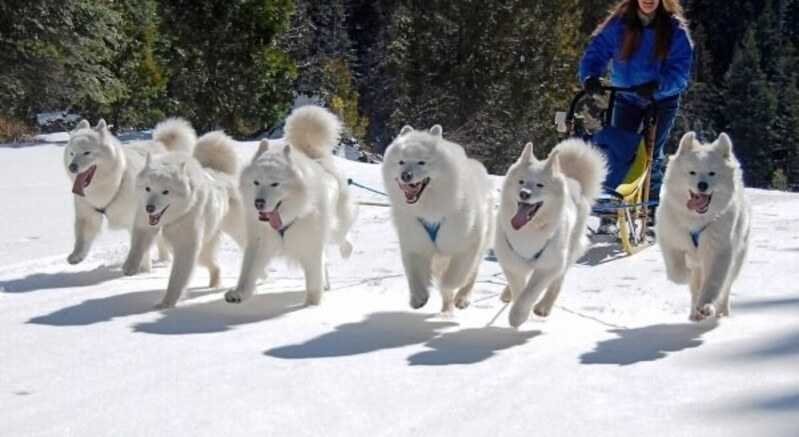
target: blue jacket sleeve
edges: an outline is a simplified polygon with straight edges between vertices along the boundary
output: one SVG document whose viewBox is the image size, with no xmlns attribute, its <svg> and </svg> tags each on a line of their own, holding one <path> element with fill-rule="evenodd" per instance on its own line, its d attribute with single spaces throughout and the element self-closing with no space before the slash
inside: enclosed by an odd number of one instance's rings
<svg viewBox="0 0 799 437">
<path fill-rule="evenodd" d="M 589 77 L 603 77 L 607 70 L 608 64 L 613 57 L 618 44 L 617 37 L 618 34 L 617 29 L 620 23 L 618 19 L 612 19 L 599 34 L 592 38 L 587 47 L 581 60 L 580 64 L 579 79 L 582 84 Z"/>
<path fill-rule="evenodd" d="M 683 92 L 687 88 L 691 74 L 693 59 L 693 44 L 688 35 L 686 30 L 680 25 L 676 25 L 675 32 L 669 54 L 660 69 L 660 86 L 654 98 L 659 99 L 674 96 Z"/>
</svg>

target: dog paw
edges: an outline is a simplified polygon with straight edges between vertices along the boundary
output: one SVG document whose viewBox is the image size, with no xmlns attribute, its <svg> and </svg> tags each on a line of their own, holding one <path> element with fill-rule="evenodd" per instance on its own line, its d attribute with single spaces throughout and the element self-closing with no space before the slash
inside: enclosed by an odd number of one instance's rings
<svg viewBox="0 0 799 437">
<path fill-rule="evenodd" d="M 529 311 L 521 310 L 517 307 L 513 307 L 509 313 L 509 323 L 511 327 L 518 328 L 529 319 Z"/>
<path fill-rule="evenodd" d="M 67 258 L 68 263 L 72 265 L 78 264 L 84 260 L 87 254 L 83 253 L 73 252 Z"/>
<path fill-rule="evenodd" d="M 536 316 L 544 318 L 548 317 L 551 313 L 551 307 L 550 307 L 543 305 L 536 305 L 533 310 L 533 312 Z"/>
<path fill-rule="evenodd" d="M 306 293 L 304 305 L 307 306 L 316 306 L 320 305 L 321 301 L 321 293 Z"/>
<path fill-rule="evenodd" d="M 512 300 L 512 292 L 510 286 L 506 286 L 503 291 L 500 298 L 502 302 L 506 303 L 510 303 Z"/>
<path fill-rule="evenodd" d="M 698 322 L 718 316 L 717 315 L 717 310 L 713 304 L 706 304 L 699 307 L 695 308 L 692 312 L 690 316 L 690 321 Z"/>
<path fill-rule="evenodd" d="M 429 294 L 421 295 L 416 294 L 412 294 L 410 300 L 410 307 L 413 309 L 417 309 L 421 308 L 426 305 L 429 298 Z"/>
<path fill-rule="evenodd" d="M 455 301 L 455 307 L 462 310 L 468 308 L 471 302 L 470 301 L 469 297 L 465 296 L 456 296 Z"/>
<path fill-rule="evenodd" d="M 234 289 L 229 291 L 225 293 L 224 298 L 227 303 L 232 303 L 236 304 L 240 303 L 245 300 L 244 296 L 242 295 L 244 294 L 239 291 Z"/>
<path fill-rule="evenodd" d="M 161 302 L 155 305 L 154 304 L 154 309 L 159 310 L 163 310 L 173 308 L 176 306 L 176 302 L 171 302 L 165 300 Z"/>
<path fill-rule="evenodd" d="M 123 274 L 127 276 L 132 276 L 138 274 L 140 271 L 140 266 L 136 265 L 133 263 L 127 261 L 123 264 L 122 268 Z"/>
<path fill-rule="evenodd" d="M 339 249 L 341 257 L 345 259 L 351 258 L 350 257 L 353 251 L 353 246 L 349 241 L 345 240 L 339 244 Z"/>
</svg>

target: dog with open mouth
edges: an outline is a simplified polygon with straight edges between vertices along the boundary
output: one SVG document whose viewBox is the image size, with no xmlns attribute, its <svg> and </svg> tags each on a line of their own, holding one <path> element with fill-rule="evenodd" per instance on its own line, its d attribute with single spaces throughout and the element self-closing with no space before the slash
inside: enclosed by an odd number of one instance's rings
<svg viewBox="0 0 799 437">
<path fill-rule="evenodd" d="M 283 257 L 296 262 L 303 268 L 306 285 L 305 305 L 317 305 L 321 302 L 323 288 L 330 288 L 325 263 L 325 247 L 329 244 L 337 245 L 342 258 L 349 258 L 353 248 L 347 236 L 354 222 L 357 211 L 346 181 L 336 167 L 332 148 L 338 143 L 342 126 L 337 116 L 328 110 L 313 104 L 295 109 L 286 120 L 285 143 L 262 141 L 251 162 L 241 173 L 239 188 L 245 204 L 245 219 L 248 238 L 237 287 L 226 293 L 225 298 L 228 303 L 241 303 L 254 295 L 258 277 L 274 258 Z"/>
<path fill-rule="evenodd" d="M 540 317 L 548 317 L 560 292 L 567 271 L 587 249 L 590 244 L 586 236 L 587 220 L 596 197 L 600 194 L 607 172 L 607 164 L 604 155 L 594 147 L 578 139 L 571 139 L 558 144 L 545 160 L 538 160 L 533 152 L 533 143 L 527 143 L 519 159 L 510 167 L 504 180 L 496 227 L 495 248 L 496 255 L 509 283 L 503 292 L 502 301 L 513 302 L 509 315 L 510 326 L 518 327 L 529 319 L 531 310 Z"/>
<path fill-rule="evenodd" d="M 112 229 L 132 229 L 136 210 L 135 181 L 137 174 L 142 170 L 146 154 L 163 154 L 172 151 L 190 152 L 196 141 L 196 134 L 189 123 L 181 119 L 169 119 L 157 124 L 151 141 L 137 141 L 123 145 L 113 135 L 103 119 L 93 129 L 85 119 L 70 133 L 69 141 L 64 150 L 64 167 L 71 181 L 75 213 L 75 245 L 67 260 L 71 264 L 80 263 L 86 258 L 95 239 L 101 230 L 104 218 Z M 158 238 L 159 258 L 168 259 L 169 253 L 164 241 Z M 143 259 L 139 271 L 150 271 L 151 263 L 149 254 Z"/>
<path fill-rule="evenodd" d="M 138 176 L 135 184 L 138 206 L 130 253 L 123 267 L 124 274 L 133 274 L 152 241 L 160 232 L 172 248 L 174 259 L 165 296 L 156 308 L 170 308 L 175 306 L 186 288 L 197 263 L 206 267 L 210 274 L 209 288 L 220 287 L 221 272 L 216 259 L 216 251 L 223 233 L 229 235 L 240 247 L 244 246 L 245 234 L 242 203 L 237 186 L 238 166 L 235 151 L 235 142 L 220 130 L 203 135 L 197 142 L 193 155 L 176 152 L 153 158 L 148 155 L 144 168 Z"/>
<path fill-rule="evenodd" d="M 433 279 L 437 280 L 442 298 L 442 314 L 451 315 L 456 307 L 462 309 L 468 307 L 482 257 L 490 246 L 493 234 L 493 185 L 483 165 L 476 160 L 468 158 L 462 146 L 444 139 L 442 126 L 436 125 L 428 131 L 416 130 L 409 126 L 404 127 L 386 151 L 382 169 L 383 180 L 390 199 L 393 221 L 398 233 L 402 259 L 410 290 L 410 306 L 416 310 L 427 304 Z"/>
<path fill-rule="evenodd" d="M 713 143 L 703 144 L 697 141 L 695 133 L 689 132 L 683 136 L 676 154 L 670 158 L 664 178 L 661 195 L 661 204 L 657 211 L 656 234 L 665 261 L 668 278 L 678 284 L 689 284 L 691 299 L 690 319 L 696 321 L 730 315 L 730 290 L 742 267 L 748 250 L 751 213 L 745 194 L 741 167 L 733 152 L 731 137 L 723 133 Z"/>
</svg>

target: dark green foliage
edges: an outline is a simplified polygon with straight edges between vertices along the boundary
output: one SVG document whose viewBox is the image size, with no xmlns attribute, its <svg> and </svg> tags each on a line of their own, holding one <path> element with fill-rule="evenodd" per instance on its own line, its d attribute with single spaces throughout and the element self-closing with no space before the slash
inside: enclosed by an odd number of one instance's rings
<svg viewBox="0 0 799 437">
<path fill-rule="evenodd" d="M 296 74 L 295 66 L 286 54 L 274 45 L 275 38 L 287 28 L 293 5 L 291 0 L 248 0 L 232 2 L 221 0 L 190 1 L 186 0 L 160 0 L 161 30 L 168 38 L 167 50 L 164 54 L 169 72 L 168 93 L 175 112 L 188 117 L 201 131 L 221 127 L 236 135 L 253 133 L 277 122 L 285 113 L 291 100 L 291 82 Z"/>
</svg>

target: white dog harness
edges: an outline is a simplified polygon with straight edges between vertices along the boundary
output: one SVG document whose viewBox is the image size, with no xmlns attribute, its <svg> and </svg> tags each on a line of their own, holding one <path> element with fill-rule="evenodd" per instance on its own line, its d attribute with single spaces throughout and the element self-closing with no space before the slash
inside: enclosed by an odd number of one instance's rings
<svg viewBox="0 0 799 437">
<path fill-rule="evenodd" d="M 521 255 L 518 251 L 513 245 L 508 237 L 507 233 L 503 232 L 504 237 L 506 242 L 513 252 L 520 258 L 529 264 L 533 264 L 538 261 L 545 251 L 552 240 L 552 238 L 546 241 L 542 248 L 530 258 Z"/>
</svg>

